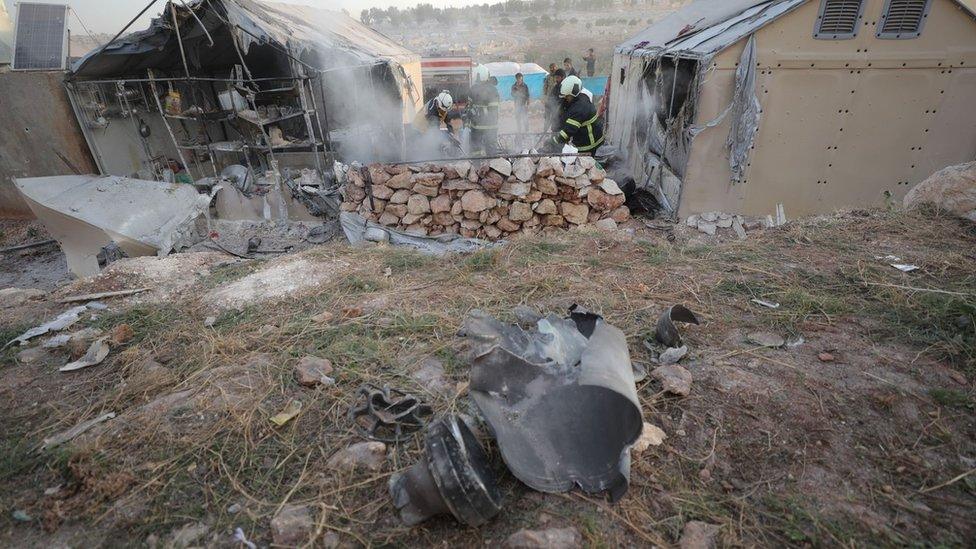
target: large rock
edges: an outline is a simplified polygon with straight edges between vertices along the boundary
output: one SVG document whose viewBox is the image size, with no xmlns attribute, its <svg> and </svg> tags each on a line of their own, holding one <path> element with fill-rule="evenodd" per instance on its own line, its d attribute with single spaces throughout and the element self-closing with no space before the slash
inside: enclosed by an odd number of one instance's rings
<svg viewBox="0 0 976 549">
<path fill-rule="evenodd" d="M 520 198 L 525 197 L 531 190 L 531 183 L 505 182 L 501 187 L 498 192 L 502 194 L 505 194 Z"/>
<path fill-rule="evenodd" d="M 481 187 L 490 192 L 498 192 L 503 187 L 505 180 L 502 176 L 492 170 L 480 180 Z"/>
<path fill-rule="evenodd" d="M 512 174 L 512 163 L 508 159 L 502 158 L 494 158 L 489 161 L 489 167 L 496 172 L 497 172 L 506 178 Z"/>
<path fill-rule="evenodd" d="M 610 214 L 612 219 L 617 223 L 623 223 L 627 221 L 631 218 L 630 209 L 626 206 L 622 206 L 615 209 Z"/>
<path fill-rule="evenodd" d="M 428 198 L 423 195 L 417 194 L 410 197 L 407 203 L 407 209 L 408 213 L 416 215 L 422 215 L 432 212 Z"/>
<path fill-rule="evenodd" d="M 368 171 L 370 179 L 370 183 L 373 185 L 382 185 L 386 183 L 390 180 L 390 176 L 383 167 L 377 164 L 369 166 Z"/>
<path fill-rule="evenodd" d="M 559 213 L 556 205 L 554 201 L 548 198 L 540 201 L 535 209 L 535 213 L 542 215 L 550 215 Z"/>
<path fill-rule="evenodd" d="M 450 196 L 446 195 L 438 195 L 430 201 L 430 209 L 432 213 L 451 212 L 452 202 Z"/>
<path fill-rule="evenodd" d="M 494 200 L 489 198 L 484 192 L 474 190 L 465 192 L 461 199 L 462 210 L 469 212 L 480 212 L 485 210 L 494 205 Z"/>
<path fill-rule="evenodd" d="M 623 194 L 623 192 L 619 187 L 615 181 L 611 179 L 603 179 L 599 184 L 600 189 L 612 196 L 619 195 Z"/>
<path fill-rule="evenodd" d="M 276 546 L 295 547 L 304 545 L 315 531 L 315 522 L 311 506 L 287 504 L 271 520 L 272 539 Z"/>
<path fill-rule="evenodd" d="M 437 196 L 440 192 L 439 188 L 435 186 L 417 184 L 413 188 L 413 192 L 422 195 L 432 198 Z"/>
<path fill-rule="evenodd" d="M 611 211 L 623 205 L 626 197 L 622 194 L 616 195 L 611 195 L 599 188 L 594 187 L 590 189 L 586 197 L 587 202 L 594 208 L 600 211 Z"/>
<path fill-rule="evenodd" d="M 358 470 L 380 471 L 386 462 L 386 444 L 378 441 L 369 441 L 356 443 L 333 454 L 327 461 L 327 466 L 340 472 L 352 472 Z"/>
<path fill-rule="evenodd" d="M 509 208 L 508 217 L 511 221 L 522 222 L 532 218 L 533 212 L 529 204 L 522 202 L 513 202 Z"/>
<path fill-rule="evenodd" d="M 430 187 L 438 187 L 445 178 L 445 173 L 427 172 L 425 173 L 417 173 L 412 176 L 412 182 L 416 185 L 422 185 Z"/>
<path fill-rule="evenodd" d="M 577 225 L 581 225 L 586 223 L 588 218 L 589 210 L 588 206 L 581 204 L 574 204 L 567 202 L 563 202 L 560 207 L 563 218 L 570 223 Z"/>
<path fill-rule="evenodd" d="M 462 191 L 480 189 L 481 187 L 478 183 L 470 181 L 466 179 L 452 179 L 446 181 L 441 184 L 441 189 L 449 191 Z"/>
<path fill-rule="evenodd" d="M 394 204 L 406 204 L 409 199 L 412 195 L 411 191 L 407 189 L 401 189 L 396 191 L 391 195 L 389 199 L 389 203 Z"/>
<path fill-rule="evenodd" d="M 505 232 L 509 232 L 509 233 L 517 231 L 521 228 L 520 224 L 507 218 L 502 218 L 496 224 L 499 229 Z"/>
<path fill-rule="evenodd" d="M 393 189 L 411 189 L 414 184 L 412 181 L 412 174 L 409 172 L 405 172 L 391 177 L 386 181 L 385 185 Z"/>
<path fill-rule="evenodd" d="M 433 214 L 432 220 L 434 224 L 439 225 L 446 227 L 450 226 L 454 224 L 454 220 L 452 215 L 448 212 L 438 212 Z"/>
<path fill-rule="evenodd" d="M 549 215 L 543 216 L 542 220 L 542 224 L 546 226 L 561 226 L 564 222 L 564 218 L 560 215 L 555 214 L 553 215 Z M 527 221 L 525 226 L 529 226 Z"/>
<path fill-rule="evenodd" d="M 397 217 L 400 218 L 407 214 L 407 208 L 405 204 L 398 204 L 390 203 L 385 207 L 384 213 L 388 213 Z"/>
<path fill-rule="evenodd" d="M 406 225 L 411 225 L 415 224 L 419 222 L 423 216 L 422 214 L 407 213 L 401 220 L 401 224 Z"/>
<path fill-rule="evenodd" d="M 461 161 L 450 164 L 450 167 L 457 173 L 457 177 L 462 179 L 467 177 L 470 171 L 472 166 L 470 161 Z"/>
<path fill-rule="evenodd" d="M 517 159 L 513 165 L 513 172 L 518 180 L 524 182 L 530 182 L 536 171 L 536 165 L 532 158 L 524 157 Z"/>
<path fill-rule="evenodd" d="M 552 157 L 544 157 L 539 159 L 536 175 L 539 177 L 546 178 L 554 175 L 559 176 L 563 176 L 563 164 L 558 158 Z"/>
<path fill-rule="evenodd" d="M 384 200 L 389 200 L 392 196 L 394 194 L 394 190 L 389 187 L 385 185 L 373 185 L 371 190 L 373 197 Z"/>
<path fill-rule="evenodd" d="M 378 218 L 378 223 L 385 226 L 396 226 L 399 222 L 400 218 L 393 214 L 388 211 L 384 211 Z"/>
<path fill-rule="evenodd" d="M 910 190 L 904 199 L 905 208 L 915 208 L 922 204 L 931 204 L 942 210 L 976 222 L 976 161 L 945 168 L 937 172 Z"/>
<path fill-rule="evenodd" d="M 541 192 L 546 195 L 554 195 L 558 194 L 558 187 L 554 179 L 546 178 L 536 178 L 535 183 L 536 188 Z"/>
</svg>

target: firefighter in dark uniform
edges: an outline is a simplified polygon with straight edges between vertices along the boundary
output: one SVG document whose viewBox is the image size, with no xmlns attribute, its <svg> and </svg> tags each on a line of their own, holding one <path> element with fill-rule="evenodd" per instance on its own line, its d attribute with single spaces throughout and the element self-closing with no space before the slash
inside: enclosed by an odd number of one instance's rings
<svg viewBox="0 0 976 549">
<path fill-rule="evenodd" d="M 604 141 L 603 125 L 588 93 L 583 88 L 581 80 L 575 76 L 567 76 L 560 85 L 560 95 L 562 102 L 560 113 L 558 133 L 554 134 L 549 144 L 550 150 L 558 151 L 566 143 L 570 143 L 582 153 L 594 154 Z"/>
<path fill-rule="evenodd" d="M 500 97 L 496 87 L 490 83 L 490 73 L 486 67 L 479 65 L 475 71 L 475 81 L 471 88 L 468 104 L 468 125 L 470 129 L 471 153 L 477 155 L 490 155 L 495 154 L 497 142 Z"/>
</svg>

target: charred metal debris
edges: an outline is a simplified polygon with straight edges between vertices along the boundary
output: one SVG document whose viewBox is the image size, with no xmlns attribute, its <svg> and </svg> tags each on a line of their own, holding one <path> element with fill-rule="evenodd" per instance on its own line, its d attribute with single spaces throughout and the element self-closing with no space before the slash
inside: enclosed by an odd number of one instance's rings
<svg viewBox="0 0 976 549">
<path fill-rule="evenodd" d="M 588 493 L 605 493 L 616 502 L 627 492 L 630 472 L 630 449 L 640 436 L 644 424 L 625 334 L 599 316 L 574 305 L 565 318 L 552 314 L 538 319 L 533 330 L 504 323 L 477 309 L 469 314 L 458 333 L 470 348 L 470 396 L 509 471 L 525 485 L 542 492 L 559 493 L 578 487 Z M 449 514 L 468 527 L 484 524 L 501 510 L 501 497 L 488 456 L 463 418 L 451 414 L 433 422 L 424 430 L 424 457 L 410 468 L 391 477 L 388 490 L 403 522 L 411 526 L 437 515 Z"/>
</svg>

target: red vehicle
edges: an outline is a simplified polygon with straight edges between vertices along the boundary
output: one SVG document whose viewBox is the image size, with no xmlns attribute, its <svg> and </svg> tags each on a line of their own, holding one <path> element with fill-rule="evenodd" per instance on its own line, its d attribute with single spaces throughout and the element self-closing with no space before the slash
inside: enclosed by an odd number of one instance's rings
<svg viewBox="0 0 976 549">
<path fill-rule="evenodd" d="M 448 90 L 457 103 L 467 96 L 471 83 L 473 62 L 470 56 L 432 56 L 422 58 L 421 62 L 424 87 L 424 102 L 428 101 L 444 90 Z"/>
</svg>

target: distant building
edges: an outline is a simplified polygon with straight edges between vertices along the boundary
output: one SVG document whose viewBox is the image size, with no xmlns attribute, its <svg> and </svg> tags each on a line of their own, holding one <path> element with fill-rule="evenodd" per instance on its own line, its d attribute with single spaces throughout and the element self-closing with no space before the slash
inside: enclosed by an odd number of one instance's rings
<svg viewBox="0 0 976 549">
<path fill-rule="evenodd" d="M 789 215 L 813 214 L 845 207 L 882 205 L 887 198 L 899 199 L 913 186 L 938 169 L 976 158 L 976 30 L 976 0 L 699 0 L 661 20 L 617 47 L 613 61 L 608 139 L 628 154 L 627 162 L 638 183 L 654 191 L 665 210 L 680 215 L 716 210 L 753 215 L 771 214 L 780 203 Z"/>
</svg>

